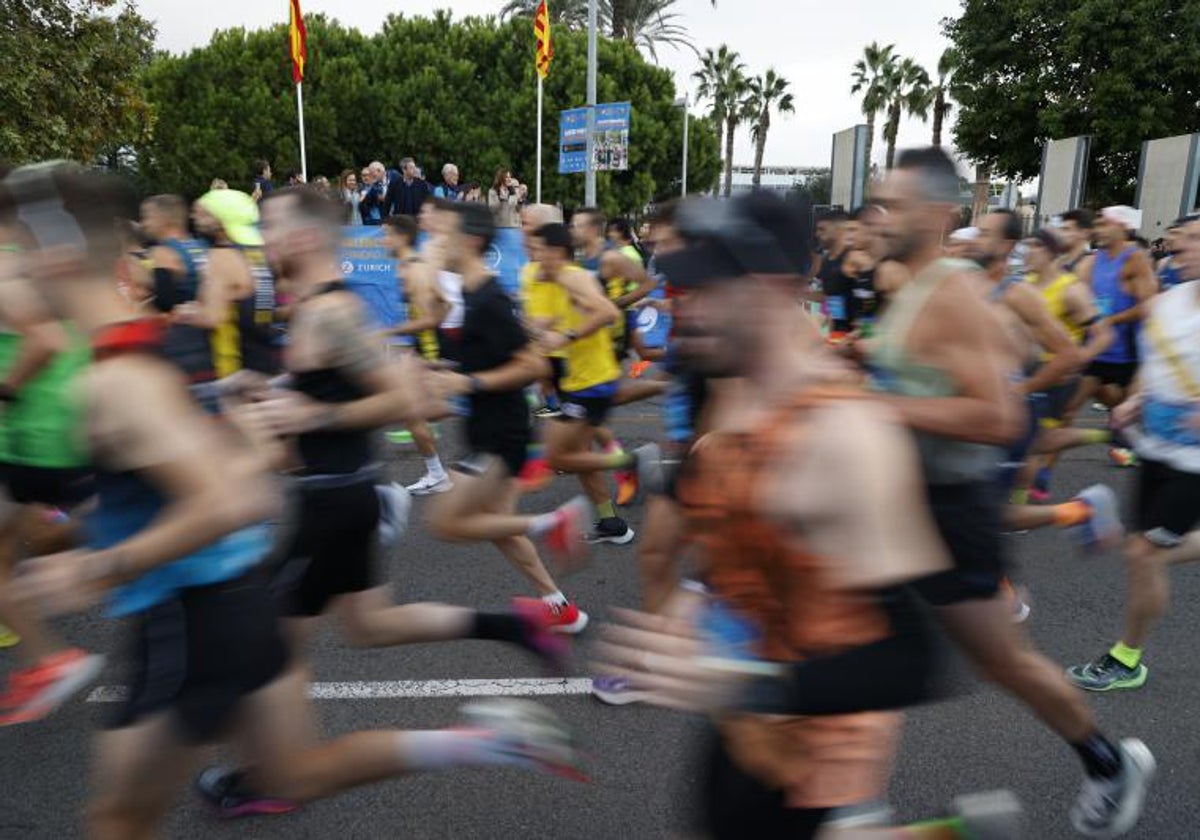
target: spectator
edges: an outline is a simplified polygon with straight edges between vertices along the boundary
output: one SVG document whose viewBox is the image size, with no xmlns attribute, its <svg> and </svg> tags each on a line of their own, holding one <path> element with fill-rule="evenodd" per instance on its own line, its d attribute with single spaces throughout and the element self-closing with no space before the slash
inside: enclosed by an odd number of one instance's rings
<svg viewBox="0 0 1200 840">
<path fill-rule="evenodd" d="M 432 192 L 429 185 L 421 177 L 415 159 L 407 157 L 400 161 L 401 170 L 400 177 L 394 179 L 387 185 L 385 204 L 388 215 L 407 215 L 415 218 L 419 212 L 424 199 Z"/>
<path fill-rule="evenodd" d="M 360 205 L 361 197 L 359 190 L 359 181 L 353 170 L 348 169 L 343 171 L 339 179 L 339 194 L 338 199 L 345 209 L 346 213 L 346 225 L 357 225 L 361 223 Z"/>
<path fill-rule="evenodd" d="M 256 202 L 259 201 L 273 190 L 273 185 L 271 180 L 272 174 L 270 163 L 261 159 L 254 162 L 254 185 L 252 193 L 252 197 Z"/>
<path fill-rule="evenodd" d="M 508 169 L 502 168 L 497 171 L 492 187 L 488 193 L 488 204 L 495 217 L 497 227 L 515 228 L 520 226 L 519 211 L 527 195 L 527 187 L 519 182 Z"/>
<path fill-rule="evenodd" d="M 364 172 L 365 182 L 360 188 L 360 212 L 362 224 L 371 226 L 380 225 L 388 214 L 387 196 L 389 192 L 387 171 L 381 162 L 375 160 Z"/>
<path fill-rule="evenodd" d="M 224 180 L 220 178 L 214 178 L 210 184 L 210 190 L 228 189 L 228 183 Z"/>
<path fill-rule="evenodd" d="M 303 176 L 299 173 L 295 171 L 289 171 L 287 175 L 287 184 L 289 187 L 300 186 L 304 185 L 305 181 Z"/>
<path fill-rule="evenodd" d="M 481 203 L 484 199 L 479 183 L 472 183 L 464 186 L 462 192 L 464 202 Z"/>
<path fill-rule="evenodd" d="M 460 176 L 457 166 L 452 163 L 446 163 L 442 169 L 442 183 L 433 189 L 433 193 L 435 197 L 451 201 L 460 201 L 465 199 L 465 192 L 459 181 Z"/>
</svg>

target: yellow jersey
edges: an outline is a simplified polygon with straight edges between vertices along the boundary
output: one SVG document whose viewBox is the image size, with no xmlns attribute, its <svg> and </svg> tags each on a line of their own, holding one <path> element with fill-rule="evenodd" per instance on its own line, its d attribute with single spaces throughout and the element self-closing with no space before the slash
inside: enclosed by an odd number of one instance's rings
<svg viewBox="0 0 1200 840">
<path fill-rule="evenodd" d="M 566 373 L 561 382 L 561 389 L 566 392 L 578 392 L 619 380 L 621 371 L 614 352 L 612 335 L 608 329 L 602 328 L 587 336 L 577 339 L 566 347 Z M 565 288 L 555 283 L 562 293 L 551 298 L 553 305 L 552 314 L 544 317 L 555 317 L 558 328 L 565 332 L 580 329 L 586 318 L 573 304 Z M 577 266 L 567 270 L 578 270 Z"/>
<path fill-rule="evenodd" d="M 562 313 L 569 304 L 569 296 L 565 288 L 554 282 L 540 280 L 540 263 L 527 263 L 522 270 L 520 280 L 520 296 L 525 317 L 532 321 L 550 322 L 548 329 L 563 332 L 569 329 L 558 322 Z M 566 358 L 568 352 L 564 349 L 545 354 L 551 358 Z"/>
<path fill-rule="evenodd" d="M 1063 273 L 1047 286 L 1037 286 L 1035 277 L 1031 275 L 1027 276 L 1028 281 L 1035 284 L 1053 317 L 1061 324 L 1070 337 L 1073 343 L 1080 347 L 1083 343 L 1085 336 L 1085 329 L 1073 321 L 1069 315 L 1066 298 L 1067 291 L 1078 279 L 1073 273 Z M 1043 353 L 1044 358 L 1052 355 Z"/>
</svg>

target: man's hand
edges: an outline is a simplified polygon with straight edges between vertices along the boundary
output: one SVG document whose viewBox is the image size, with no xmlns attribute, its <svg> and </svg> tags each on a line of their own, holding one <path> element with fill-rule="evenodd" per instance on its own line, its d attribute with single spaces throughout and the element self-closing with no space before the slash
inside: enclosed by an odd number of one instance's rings
<svg viewBox="0 0 1200 840">
<path fill-rule="evenodd" d="M 551 353 L 565 348 L 571 344 L 571 340 L 565 335 L 561 333 L 553 331 L 549 331 L 542 334 L 538 342 L 538 349 L 544 353 Z"/>
<path fill-rule="evenodd" d="M 297 392 L 288 390 L 273 390 L 260 402 L 247 406 L 246 410 L 252 414 L 245 419 L 247 423 L 257 424 L 278 436 L 296 435 L 317 430 L 329 424 L 332 409 L 330 405 L 313 400 Z"/>
<path fill-rule="evenodd" d="M 1117 429 L 1125 429 L 1140 422 L 1142 414 L 1142 399 L 1140 394 L 1135 394 L 1111 410 L 1111 416 L 1113 424 Z"/>
<path fill-rule="evenodd" d="M 74 550 L 27 560 L 19 566 L 11 590 L 12 597 L 35 606 L 43 615 L 54 616 L 84 611 L 99 603 L 105 591 L 103 570 L 94 568 L 102 555 Z"/>
</svg>

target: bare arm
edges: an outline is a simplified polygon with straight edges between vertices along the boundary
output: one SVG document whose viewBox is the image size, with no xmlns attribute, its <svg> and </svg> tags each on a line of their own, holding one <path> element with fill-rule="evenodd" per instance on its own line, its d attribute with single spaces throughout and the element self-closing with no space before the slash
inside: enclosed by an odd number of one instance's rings
<svg viewBox="0 0 1200 840">
<path fill-rule="evenodd" d="M 221 248 L 212 250 L 197 295 L 198 306 L 188 315 L 187 322 L 191 325 L 214 330 L 228 319 L 229 308 L 241 289 L 253 288 L 253 278 L 250 267 L 241 253 L 233 249 Z"/>
<path fill-rule="evenodd" d="M 1147 302 L 1158 293 L 1158 281 L 1154 274 L 1150 259 L 1145 253 L 1138 251 L 1130 256 L 1123 269 L 1123 279 L 1130 284 L 1132 291 L 1138 302 L 1134 306 L 1108 318 L 1109 323 L 1114 325 L 1142 321 L 1148 313 Z"/>
<path fill-rule="evenodd" d="M 429 267 L 421 263 L 412 263 L 409 268 L 409 298 L 412 303 L 422 314 L 420 318 L 411 319 L 391 330 L 391 335 L 412 335 L 428 330 L 435 329 L 442 323 L 451 308 L 438 289 Z"/>
<path fill-rule="evenodd" d="M 9 280 L 0 284 L 0 318 L 18 333 L 20 341 L 16 357 L 0 384 L 11 392 L 18 390 L 41 371 L 59 353 L 66 349 L 69 342 L 67 333 L 61 323 L 53 319 L 37 293 L 24 280 Z"/>
<path fill-rule="evenodd" d="M 618 298 L 614 303 L 618 309 L 623 310 L 641 301 L 653 291 L 657 284 L 653 278 L 649 277 L 645 270 L 628 257 L 615 251 L 605 251 L 601 260 L 600 273 L 603 278 L 622 277 L 639 284 L 633 291 Z"/>
<path fill-rule="evenodd" d="M 558 281 L 567 290 L 573 305 L 584 315 L 584 321 L 576 330 L 576 339 L 586 337 L 617 322 L 621 315 L 617 307 L 604 295 L 591 275 L 581 270 L 569 270 L 562 273 Z"/>
<path fill-rule="evenodd" d="M 513 391 L 549 376 L 551 369 L 548 360 L 528 346 L 517 353 L 508 363 L 493 369 L 472 374 L 471 378 L 478 380 L 482 391 Z"/>
<path fill-rule="evenodd" d="M 1081 283 L 1073 283 L 1068 288 L 1065 296 L 1068 315 L 1075 324 L 1086 325 L 1087 338 L 1080 352 L 1087 363 L 1101 354 L 1111 345 L 1115 338 L 1115 331 L 1109 323 L 1100 317 L 1094 298 L 1089 287 Z"/>
<path fill-rule="evenodd" d="M 1081 352 L 1072 342 L 1068 333 L 1053 316 L 1039 293 L 1023 284 L 1010 287 L 1005 296 L 1005 302 L 1022 320 L 1039 346 L 1053 357 L 1040 367 L 1022 386 L 1025 393 L 1039 393 L 1063 381 L 1082 366 L 1083 358 Z"/>
</svg>

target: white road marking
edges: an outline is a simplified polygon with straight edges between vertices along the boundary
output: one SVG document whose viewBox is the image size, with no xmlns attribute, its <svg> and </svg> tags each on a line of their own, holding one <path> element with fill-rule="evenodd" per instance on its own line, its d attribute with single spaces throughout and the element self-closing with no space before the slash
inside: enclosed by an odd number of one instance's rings
<svg viewBox="0 0 1200 840">
<path fill-rule="evenodd" d="M 479 679 L 369 682 L 323 682 L 310 685 L 309 696 L 318 700 L 370 700 L 455 697 L 532 696 L 579 695 L 591 693 L 591 680 L 587 678 L 558 679 L 528 678 L 524 679 Z M 87 697 L 88 703 L 111 703 L 123 701 L 127 696 L 127 688 L 123 686 L 102 686 L 93 690 Z"/>
</svg>

